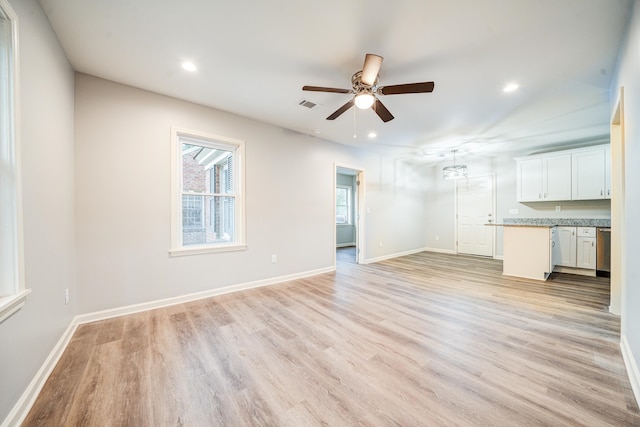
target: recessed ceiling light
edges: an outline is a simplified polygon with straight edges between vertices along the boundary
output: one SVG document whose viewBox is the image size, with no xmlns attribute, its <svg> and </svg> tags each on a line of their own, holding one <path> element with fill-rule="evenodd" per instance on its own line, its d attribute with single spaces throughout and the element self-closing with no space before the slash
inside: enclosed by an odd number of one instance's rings
<svg viewBox="0 0 640 427">
<path fill-rule="evenodd" d="M 372 131 L 368 133 L 368 137 L 371 138 L 375 138 L 377 136 L 376 132 Z"/>
<path fill-rule="evenodd" d="M 503 90 L 505 92 L 512 92 L 518 89 L 519 88 L 519 84 L 515 83 L 510 83 L 506 85 Z"/>
<path fill-rule="evenodd" d="M 182 68 L 187 71 L 193 72 L 197 70 L 197 68 L 195 64 L 191 62 L 187 61 L 182 63 Z"/>
</svg>

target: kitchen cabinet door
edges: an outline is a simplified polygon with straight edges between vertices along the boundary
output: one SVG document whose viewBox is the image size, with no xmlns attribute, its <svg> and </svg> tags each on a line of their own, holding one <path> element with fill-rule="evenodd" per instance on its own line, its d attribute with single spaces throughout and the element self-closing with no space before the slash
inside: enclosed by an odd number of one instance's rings
<svg viewBox="0 0 640 427">
<path fill-rule="evenodd" d="M 611 149 L 606 147 L 605 152 L 605 199 L 611 199 L 612 195 L 611 196 L 612 182 L 612 168 Z"/>
<path fill-rule="evenodd" d="M 542 200 L 547 201 L 560 201 L 571 200 L 572 194 L 572 173 L 571 175 L 572 160 L 570 154 L 565 154 L 546 157 L 543 157 L 542 182 Z"/>
<path fill-rule="evenodd" d="M 550 244 L 549 249 L 549 261 L 550 263 L 548 272 L 553 272 L 555 267 L 557 263 L 558 256 L 557 255 L 558 252 L 557 247 L 558 244 L 557 239 L 557 234 L 556 227 L 552 227 L 549 231 Z"/>
<path fill-rule="evenodd" d="M 556 236 L 557 242 L 555 255 L 556 255 L 555 261 L 557 266 L 576 267 L 577 259 L 577 246 L 576 227 L 559 226 L 561 227 L 556 227 Z"/>
<path fill-rule="evenodd" d="M 580 152 L 572 154 L 572 200 L 584 200 L 605 199 L 605 149 L 600 148 L 595 150 Z"/>
<path fill-rule="evenodd" d="M 577 267 L 580 268 L 595 270 L 596 268 L 596 258 L 597 254 L 596 245 L 596 238 L 592 237 L 577 237 Z"/>
<path fill-rule="evenodd" d="M 533 158 L 535 159 L 521 160 L 517 162 L 517 200 L 521 202 L 542 201 L 542 158 Z"/>
</svg>

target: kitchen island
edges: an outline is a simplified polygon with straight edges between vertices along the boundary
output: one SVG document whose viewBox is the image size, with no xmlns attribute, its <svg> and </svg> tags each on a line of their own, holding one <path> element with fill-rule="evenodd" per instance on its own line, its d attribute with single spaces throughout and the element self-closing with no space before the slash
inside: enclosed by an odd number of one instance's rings
<svg viewBox="0 0 640 427">
<path fill-rule="evenodd" d="M 504 228 L 503 235 L 503 274 L 506 275 L 539 280 L 546 280 L 554 268 L 553 259 L 553 251 L 555 227 L 547 225 L 521 225 L 503 224 Z"/>
<path fill-rule="evenodd" d="M 515 218 L 505 218 L 502 224 L 486 224 L 496 226 L 503 226 L 503 274 L 511 276 L 540 280 L 546 280 L 554 270 L 556 263 L 563 265 L 558 261 L 556 227 L 610 227 L 610 219 L 585 219 Z M 580 272 L 580 268 L 569 272 Z M 592 275 L 596 275 L 594 270 Z"/>
</svg>

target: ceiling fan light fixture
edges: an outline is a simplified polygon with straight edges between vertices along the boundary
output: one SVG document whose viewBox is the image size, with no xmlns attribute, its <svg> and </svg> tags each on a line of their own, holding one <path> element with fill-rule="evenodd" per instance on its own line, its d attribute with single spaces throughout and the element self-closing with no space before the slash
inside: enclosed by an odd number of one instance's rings
<svg viewBox="0 0 640 427">
<path fill-rule="evenodd" d="M 354 100 L 357 107 L 361 109 L 366 109 L 370 108 L 373 104 L 375 99 L 373 95 L 369 93 L 362 93 L 357 95 L 356 95 Z"/>
</svg>

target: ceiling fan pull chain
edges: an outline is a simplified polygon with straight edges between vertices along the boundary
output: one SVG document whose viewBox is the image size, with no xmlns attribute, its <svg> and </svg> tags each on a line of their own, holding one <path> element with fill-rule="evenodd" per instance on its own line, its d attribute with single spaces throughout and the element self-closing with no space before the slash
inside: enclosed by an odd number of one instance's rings
<svg viewBox="0 0 640 427">
<path fill-rule="evenodd" d="M 355 139 L 357 138 L 356 127 L 356 110 L 354 107 L 353 112 L 353 138 Z"/>
</svg>

